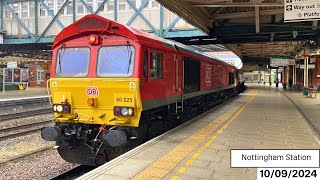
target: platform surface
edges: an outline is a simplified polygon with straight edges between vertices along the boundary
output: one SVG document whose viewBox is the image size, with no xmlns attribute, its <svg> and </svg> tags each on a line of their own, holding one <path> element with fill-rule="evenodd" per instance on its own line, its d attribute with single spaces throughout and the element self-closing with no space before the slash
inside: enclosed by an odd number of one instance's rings
<svg viewBox="0 0 320 180">
<path fill-rule="evenodd" d="M 248 90 L 243 93 L 234 100 L 203 115 L 144 144 L 84 175 L 77 179 L 191 179 L 256 179 L 256 168 L 230 168 L 230 149 L 319 149 L 320 147 L 317 134 L 312 130 L 305 120 L 299 113 L 294 105 L 282 94 L 273 88 L 257 86 L 250 86 Z"/>
<path fill-rule="evenodd" d="M 28 90 L 18 90 L 4 91 L 6 92 L 0 91 L 0 101 L 8 101 L 18 99 L 34 98 L 37 97 L 48 97 L 47 90 L 46 88 L 34 87 L 29 87 Z"/>
</svg>

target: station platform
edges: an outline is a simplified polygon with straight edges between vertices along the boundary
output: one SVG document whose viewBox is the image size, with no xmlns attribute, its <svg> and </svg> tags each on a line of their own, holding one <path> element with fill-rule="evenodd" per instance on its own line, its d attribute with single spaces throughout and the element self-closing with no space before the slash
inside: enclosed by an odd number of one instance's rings
<svg viewBox="0 0 320 180">
<path fill-rule="evenodd" d="M 233 100 L 218 107 L 154 139 L 149 141 L 88 173 L 78 178 L 79 179 L 163 179 L 228 179 L 256 179 L 257 175 L 256 168 L 230 168 L 230 149 L 319 149 L 320 145 L 318 135 L 300 114 L 296 107 L 282 92 L 278 91 L 274 88 L 263 86 L 252 86 L 250 85 L 248 89 Z"/>
<path fill-rule="evenodd" d="M 23 99 L 36 98 L 48 97 L 47 90 L 46 88 L 34 87 L 29 87 L 28 90 L 20 90 L 4 91 L 6 92 L 0 91 L 0 101 L 7 101 Z"/>
</svg>

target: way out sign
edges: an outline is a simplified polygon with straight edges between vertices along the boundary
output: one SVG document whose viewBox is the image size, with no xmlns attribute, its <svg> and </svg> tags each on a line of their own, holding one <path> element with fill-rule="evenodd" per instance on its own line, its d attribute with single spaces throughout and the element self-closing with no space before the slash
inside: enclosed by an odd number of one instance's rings
<svg viewBox="0 0 320 180">
<path fill-rule="evenodd" d="M 284 21 L 287 22 L 307 21 L 320 20 L 320 0 L 284 0 L 285 3 L 284 8 Z"/>
</svg>

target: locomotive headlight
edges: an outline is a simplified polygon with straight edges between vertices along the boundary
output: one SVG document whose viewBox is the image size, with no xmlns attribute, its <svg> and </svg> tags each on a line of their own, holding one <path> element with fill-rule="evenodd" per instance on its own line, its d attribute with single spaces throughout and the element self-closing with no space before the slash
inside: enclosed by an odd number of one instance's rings
<svg viewBox="0 0 320 180">
<path fill-rule="evenodd" d="M 55 113 L 57 110 L 57 106 L 55 105 L 53 105 L 53 109 Z"/>
<path fill-rule="evenodd" d="M 129 112 L 127 108 L 122 108 L 121 110 L 121 114 L 125 116 L 126 116 L 130 113 Z"/>
<path fill-rule="evenodd" d="M 129 108 L 128 113 L 129 116 L 132 116 L 133 114 L 133 108 Z"/>
<path fill-rule="evenodd" d="M 63 110 L 63 106 L 61 105 L 57 105 L 56 108 L 57 112 L 62 112 Z"/>
</svg>

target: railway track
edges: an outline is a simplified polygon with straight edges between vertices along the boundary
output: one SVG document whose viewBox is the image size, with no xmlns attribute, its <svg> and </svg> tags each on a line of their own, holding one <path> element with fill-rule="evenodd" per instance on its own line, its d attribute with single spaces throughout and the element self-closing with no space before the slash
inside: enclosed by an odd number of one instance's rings
<svg viewBox="0 0 320 180">
<path fill-rule="evenodd" d="M 4 121 L 13 119 L 26 117 L 38 115 L 49 113 L 52 113 L 53 112 L 52 108 L 44 108 L 46 109 L 41 109 L 29 111 L 15 113 L 0 115 L 0 121 Z"/>
<path fill-rule="evenodd" d="M 76 179 L 76 178 L 81 176 L 82 175 L 96 168 L 96 167 L 89 166 L 83 165 L 79 165 L 75 167 L 56 176 L 50 179 L 53 180 L 70 179 Z"/>
<path fill-rule="evenodd" d="M 33 98 L 25 99 L 20 99 L 4 101 L 0 101 L 0 107 L 16 106 L 20 105 L 33 104 L 47 102 L 49 102 L 49 98 L 47 97 L 41 97 L 37 98 Z"/>
<path fill-rule="evenodd" d="M 4 140 L 21 136 L 26 135 L 40 131 L 43 127 L 43 125 L 45 125 L 51 122 L 51 120 L 47 120 L 49 121 L 46 121 L 35 123 L 24 125 L 18 126 L 2 129 L 0 129 L 0 141 L 4 141 Z M 19 132 L 14 132 L 17 131 Z M 28 130 L 25 130 L 26 129 Z M 24 131 L 21 131 L 22 130 Z"/>
</svg>

